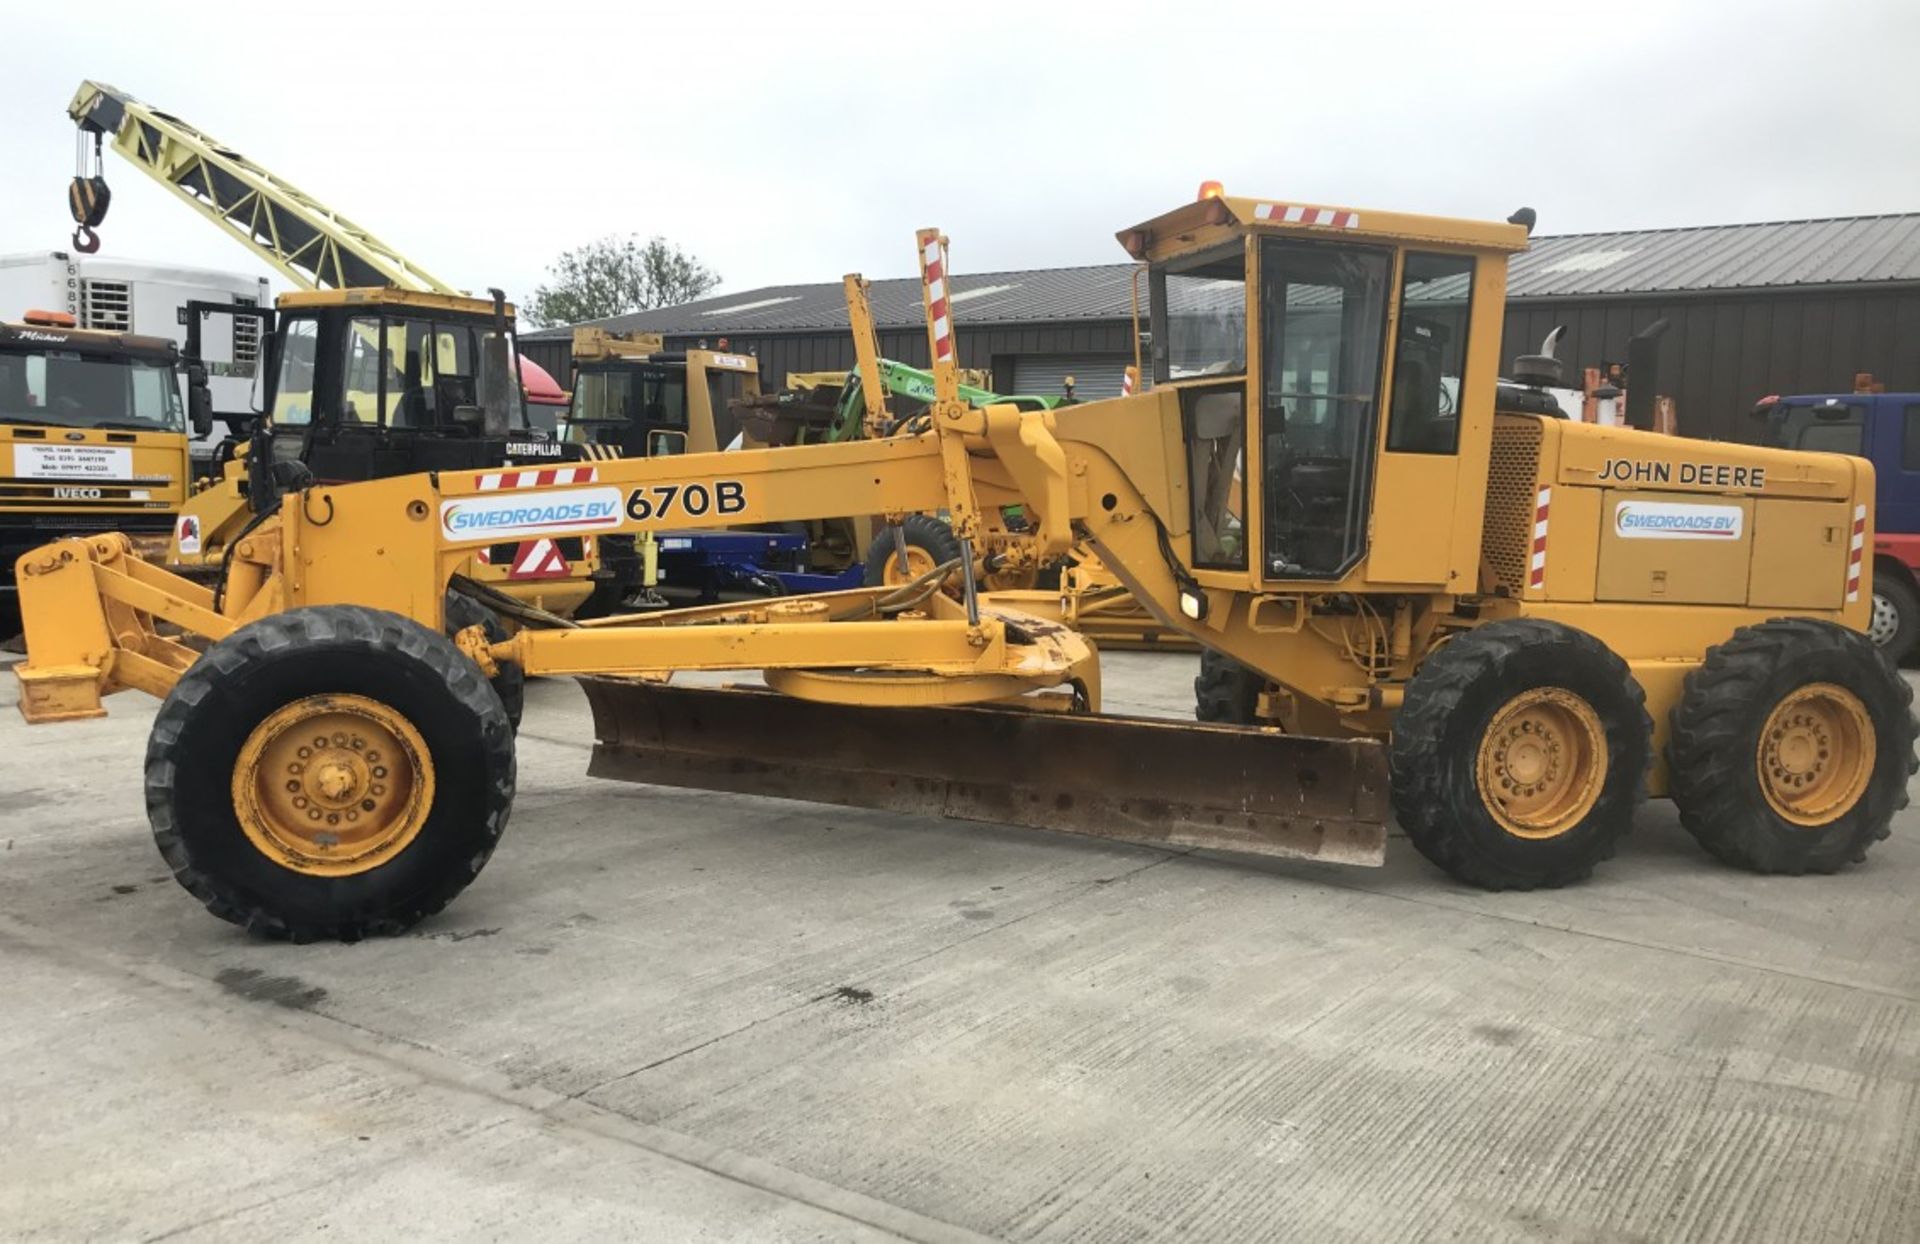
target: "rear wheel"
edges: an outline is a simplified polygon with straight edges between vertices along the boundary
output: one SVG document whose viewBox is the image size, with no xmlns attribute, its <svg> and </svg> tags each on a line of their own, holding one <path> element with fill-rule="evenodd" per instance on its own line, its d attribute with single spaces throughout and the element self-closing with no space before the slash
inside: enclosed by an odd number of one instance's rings
<svg viewBox="0 0 1920 1244">
<path fill-rule="evenodd" d="M 1873 843 L 1889 835 L 1892 815 L 1907 805 L 1906 782 L 1915 767 L 1911 688 L 1869 639 L 1844 627 L 1811 619 L 1783 619 L 1745 628 L 1708 652 L 1705 662 L 1688 676 L 1682 698 L 1674 711 L 1667 753 L 1673 792 L 1684 826 L 1716 859 L 1761 873 L 1829 873 L 1863 859 Z"/>
<path fill-rule="evenodd" d="M 1199 672 L 1194 681 L 1196 719 L 1203 722 L 1249 725 L 1256 723 L 1259 696 L 1265 688 L 1267 680 L 1255 671 L 1223 654 L 1207 648 L 1201 655 Z"/>
<path fill-rule="evenodd" d="M 1491 890 L 1562 886 L 1585 878 L 1629 830 L 1651 756 L 1651 730 L 1642 690 L 1623 660 L 1596 638 L 1566 626 L 1536 618 L 1492 622 L 1455 637 L 1423 663 L 1409 684 L 1394 727 L 1390 751 L 1392 798 L 1397 820 L 1420 852 L 1457 879 Z"/>
<path fill-rule="evenodd" d="M 1876 573 L 1874 578 L 1871 616 L 1868 635 L 1893 663 L 1898 664 L 1911 652 L 1920 636 L 1920 597 L 1909 583 L 1892 573 Z"/>
<path fill-rule="evenodd" d="M 477 667 L 446 638 L 398 615 L 358 607 L 328 606 L 289 611 L 253 623 L 214 645 L 182 676 L 156 716 L 146 759 L 146 800 L 156 842 L 178 881 L 219 917 L 261 934 L 299 941 L 397 933 L 439 910 L 479 874 L 503 831 L 514 792 L 513 735 L 501 702 Z"/>
<path fill-rule="evenodd" d="M 907 566 L 902 570 L 892 531 L 883 526 L 870 543 L 864 567 L 864 581 L 869 586 L 894 586 L 909 582 L 961 556 L 959 541 L 949 524 L 934 515 L 911 514 L 906 516 L 901 526 L 905 537 Z"/>
</svg>

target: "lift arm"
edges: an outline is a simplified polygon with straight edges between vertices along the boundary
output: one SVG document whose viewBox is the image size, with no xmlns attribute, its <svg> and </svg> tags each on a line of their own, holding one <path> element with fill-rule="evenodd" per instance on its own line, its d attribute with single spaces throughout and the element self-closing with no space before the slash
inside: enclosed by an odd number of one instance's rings
<svg viewBox="0 0 1920 1244">
<path fill-rule="evenodd" d="M 870 284 L 861 274 L 851 273 L 843 276 L 843 286 L 848 307 L 850 328 L 855 352 L 864 408 L 863 429 L 866 436 L 876 438 L 886 434 L 893 423 L 886 404 L 886 391 L 882 375 L 882 361 L 870 299 Z"/>
<path fill-rule="evenodd" d="M 107 84 L 84 81 L 67 109 L 83 137 L 109 140 L 117 153 L 248 248 L 297 287 L 309 289 L 391 286 L 418 292 L 459 293 L 338 212 L 200 130 Z M 87 231 L 105 214 L 104 182 L 97 169 L 89 176 L 77 178 L 73 205 L 76 221 Z"/>
</svg>

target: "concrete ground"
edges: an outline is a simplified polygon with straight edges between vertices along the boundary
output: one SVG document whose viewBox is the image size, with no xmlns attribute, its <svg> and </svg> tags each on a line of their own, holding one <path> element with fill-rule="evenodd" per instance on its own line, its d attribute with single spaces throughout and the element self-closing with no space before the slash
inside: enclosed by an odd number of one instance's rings
<svg viewBox="0 0 1920 1244">
<path fill-rule="evenodd" d="M 1236 860 L 922 819 L 588 781 L 585 701 L 570 683 L 533 687 L 520 753 L 522 796 L 502 848 L 471 890 L 411 936 L 350 946 L 266 944 L 210 917 L 165 875 L 140 808 L 140 760 L 153 703 L 126 694 L 105 721 L 28 730 L 16 721 L 9 678 L 0 737 L 0 1235 L 8 1239 L 345 1239 L 950 1240 L 1916 1240 L 1920 1231 L 1920 827 L 1910 812 L 1865 867 L 1833 878 L 1769 879 L 1724 870 L 1694 848 L 1665 804 L 1650 805 L 1624 853 L 1585 886 L 1537 895 L 1484 895 L 1448 882 L 1397 838 L 1384 870 Z M 1117 655 L 1108 668 L 1113 708 L 1186 714 L 1191 657 Z"/>
</svg>

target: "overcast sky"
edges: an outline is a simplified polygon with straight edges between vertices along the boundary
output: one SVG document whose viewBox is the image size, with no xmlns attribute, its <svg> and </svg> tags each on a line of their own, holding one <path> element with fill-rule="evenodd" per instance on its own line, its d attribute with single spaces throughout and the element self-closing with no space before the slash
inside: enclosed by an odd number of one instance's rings
<svg viewBox="0 0 1920 1244">
<path fill-rule="evenodd" d="M 1317 203 L 1499 218 L 1528 203 L 1548 233 L 1920 210 L 1920 1 L 1523 4 L 1270 0 L 1260 4 L 833 3 L 595 4 L 400 4 L 127 6 L 99 0 L 86 6 L 7 5 L 0 49 L 0 252 L 66 247 L 74 138 L 63 109 L 82 78 L 100 78 L 196 125 L 345 213 L 451 284 L 528 293 L 557 252 L 607 233 L 663 234 L 710 263 L 732 293 L 771 283 L 910 275 L 915 227 L 944 227 L 958 272 L 1121 261 L 1114 231 L 1190 199 L 1202 178 L 1220 178 L 1231 191 Z M 264 272 L 251 255 L 109 153 L 112 200 L 102 254 Z"/>
</svg>

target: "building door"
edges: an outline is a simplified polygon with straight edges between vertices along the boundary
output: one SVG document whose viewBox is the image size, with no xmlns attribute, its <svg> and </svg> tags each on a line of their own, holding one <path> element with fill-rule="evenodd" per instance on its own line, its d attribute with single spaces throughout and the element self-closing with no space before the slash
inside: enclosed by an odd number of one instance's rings
<svg viewBox="0 0 1920 1244">
<path fill-rule="evenodd" d="M 1066 377 L 1073 376 L 1075 383 L 1074 395 L 1082 401 L 1120 396 L 1124 370 L 1132 361 L 1129 355 L 1085 354 L 1081 355 L 1013 355 L 1013 395 L 1044 397 L 1054 397 L 1064 395 Z"/>
</svg>

